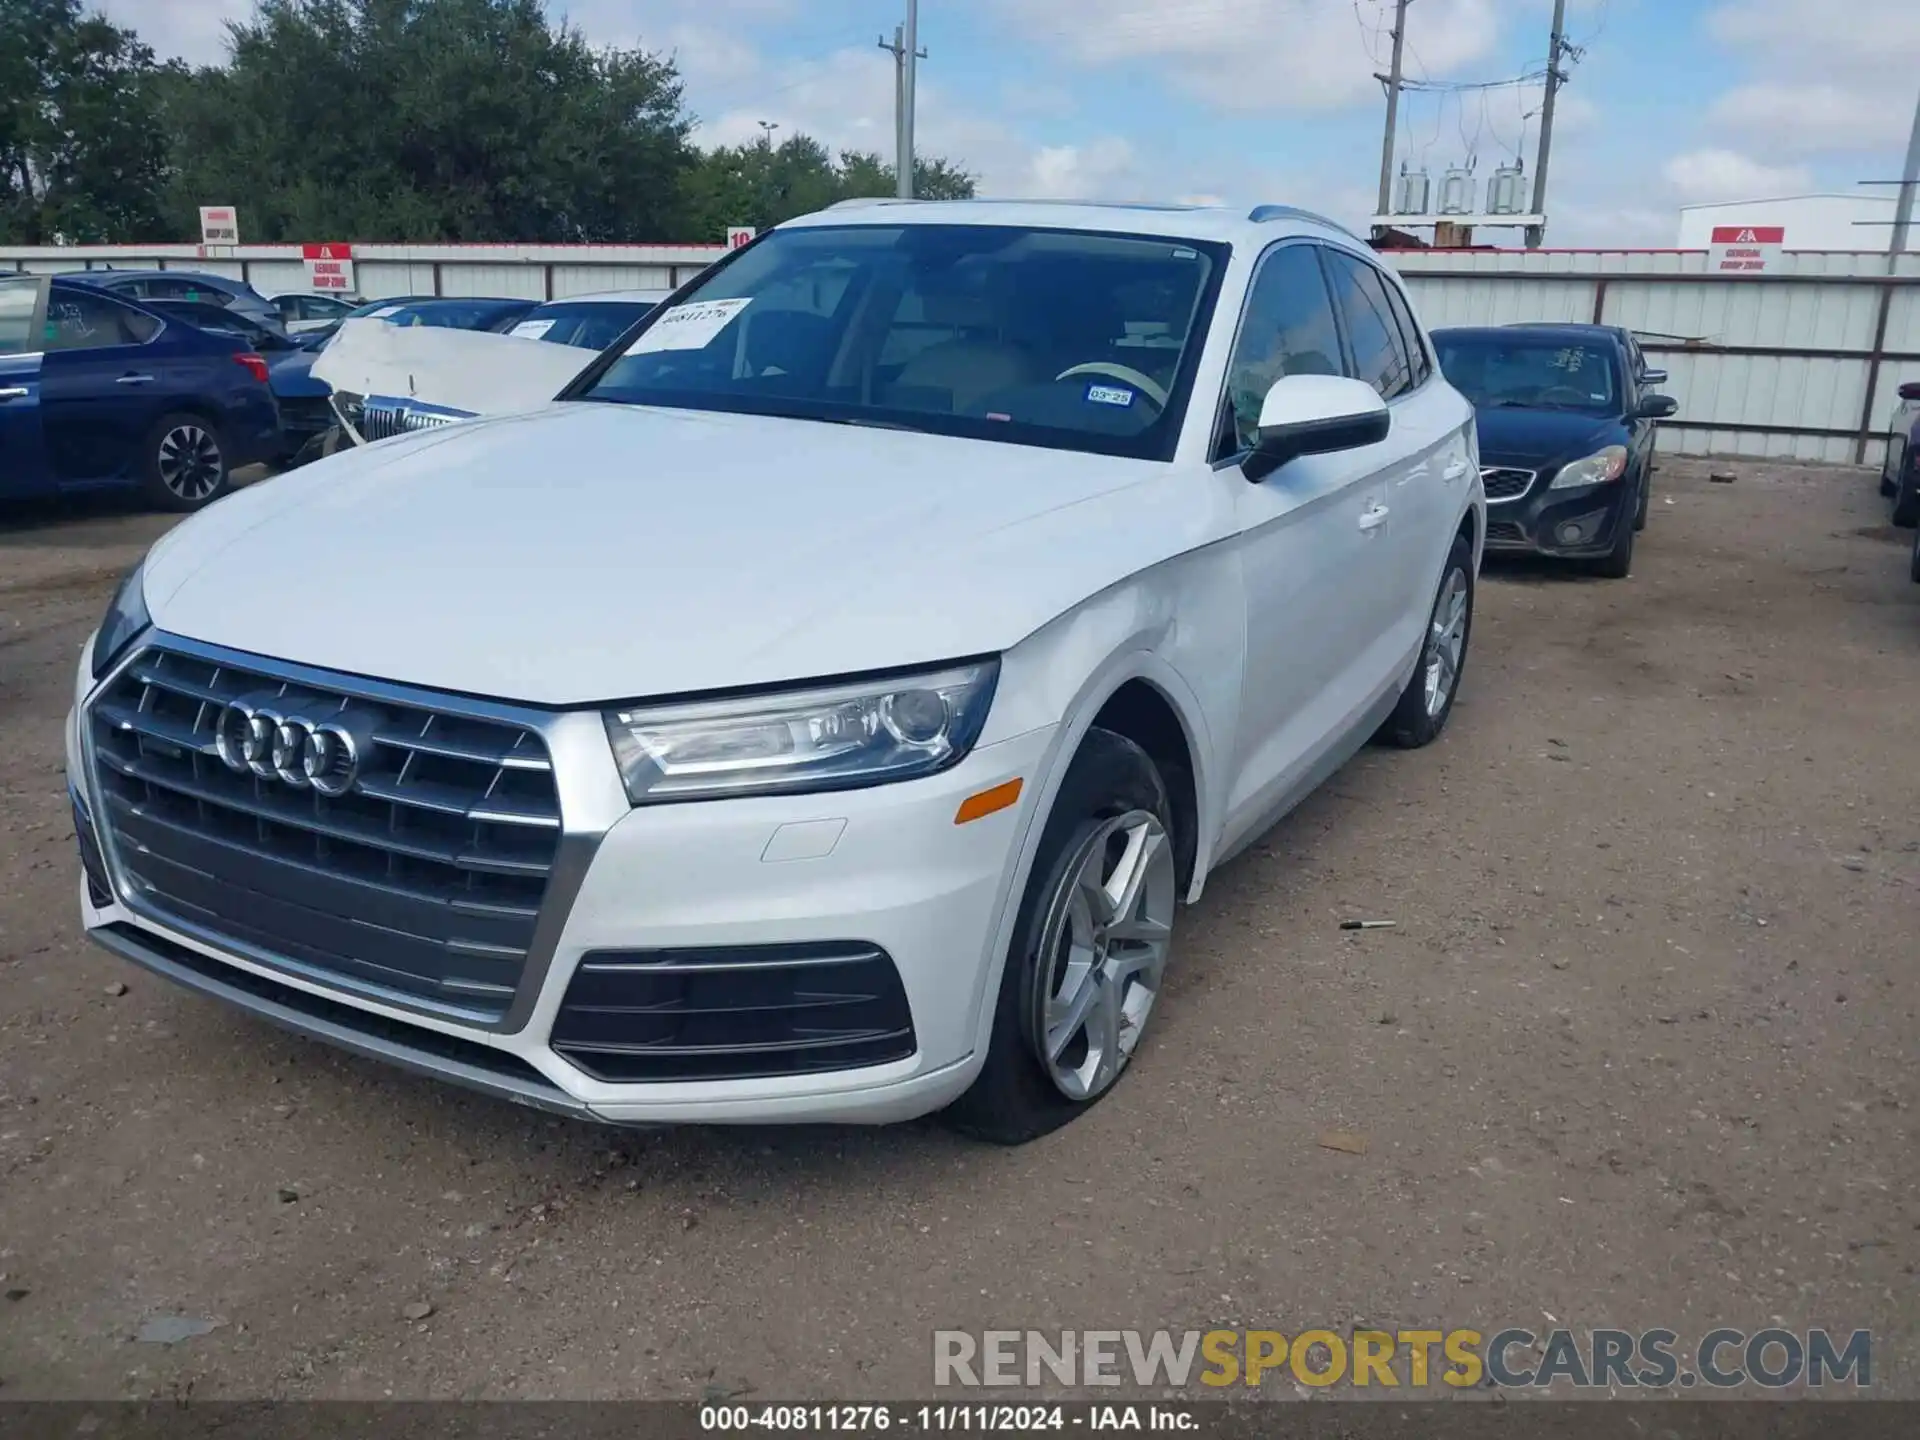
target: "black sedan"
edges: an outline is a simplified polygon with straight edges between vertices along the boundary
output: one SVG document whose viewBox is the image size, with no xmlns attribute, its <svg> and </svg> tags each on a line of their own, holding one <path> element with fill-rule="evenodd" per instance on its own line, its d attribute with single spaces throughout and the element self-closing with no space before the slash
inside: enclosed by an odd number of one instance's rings
<svg viewBox="0 0 1920 1440">
<path fill-rule="evenodd" d="M 1433 336 L 1447 379 L 1477 406 L 1481 468 L 1488 501 L 1488 549 L 1527 552 L 1586 561 L 1597 574 L 1617 578 L 1630 574 L 1635 534 L 1646 522 L 1656 423 L 1677 413 L 1676 401 L 1647 388 L 1665 376 L 1643 368 L 1622 332 L 1609 326 L 1524 326 L 1438 329 Z"/>
</svg>

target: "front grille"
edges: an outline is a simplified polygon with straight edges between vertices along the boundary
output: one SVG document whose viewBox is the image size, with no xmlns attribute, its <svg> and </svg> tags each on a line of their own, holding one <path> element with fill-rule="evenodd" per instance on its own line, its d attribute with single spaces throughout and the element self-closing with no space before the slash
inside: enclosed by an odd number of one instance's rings
<svg viewBox="0 0 1920 1440">
<path fill-rule="evenodd" d="M 265 664 L 239 666 L 168 649 L 148 649 L 120 673 L 90 707 L 101 827 L 136 906 L 243 947 L 249 956 L 332 984 L 487 1024 L 505 1015 L 521 978 L 561 833 L 557 789 L 543 740 L 529 728 L 450 710 L 357 697 L 350 690 L 289 683 Z M 216 748 L 216 725 L 225 704 L 273 697 L 316 723 L 342 716 L 369 739 L 348 792 L 333 798 L 279 779 L 231 770 Z"/>
<path fill-rule="evenodd" d="M 1490 545 L 1503 544 L 1527 544 L 1525 532 L 1518 523 L 1504 521 L 1494 521 L 1487 524 L 1486 543 Z"/>
<path fill-rule="evenodd" d="M 1481 470 L 1486 499 L 1491 502 L 1517 499 L 1524 496 L 1537 478 L 1537 472 L 1532 470 L 1496 467 L 1488 467 Z"/>
<path fill-rule="evenodd" d="M 839 942 L 733 948 L 588 953 L 570 983 L 549 1039 L 553 1049 L 595 1079 L 616 1082 L 765 1078 L 872 1066 L 912 1056 L 916 1046 L 908 1002 L 894 962 L 883 950 L 865 943 Z"/>
<path fill-rule="evenodd" d="M 364 401 L 358 426 L 361 435 L 368 442 L 447 425 L 472 416 L 463 413 L 428 406 L 392 397 L 369 396 Z"/>
</svg>

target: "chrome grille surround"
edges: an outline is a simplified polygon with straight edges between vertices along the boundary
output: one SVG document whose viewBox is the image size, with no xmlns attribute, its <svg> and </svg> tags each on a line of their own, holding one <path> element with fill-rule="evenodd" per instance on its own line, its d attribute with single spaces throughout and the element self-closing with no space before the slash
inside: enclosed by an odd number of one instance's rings
<svg viewBox="0 0 1920 1440">
<path fill-rule="evenodd" d="M 1508 467 L 1483 467 L 1481 472 L 1485 495 L 1490 504 L 1522 499 L 1537 481 L 1539 471 Z"/>
<path fill-rule="evenodd" d="M 85 700 L 80 739 L 115 901 L 144 921 L 220 952 L 329 990 L 478 1029 L 513 1034 L 531 1019 L 572 905 L 602 835 L 628 808 L 596 711 L 555 712 L 452 695 L 296 665 L 150 631 L 97 684 Z M 348 796 L 332 801 L 275 776 L 236 775 L 218 755 L 213 725 L 225 701 L 264 689 L 379 719 L 375 749 Z"/>
<path fill-rule="evenodd" d="M 443 426 L 474 417 L 473 413 L 434 405 L 407 398 L 381 395 L 364 396 L 357 428 L 362 438 L 368 442 Z"/>
</svg>

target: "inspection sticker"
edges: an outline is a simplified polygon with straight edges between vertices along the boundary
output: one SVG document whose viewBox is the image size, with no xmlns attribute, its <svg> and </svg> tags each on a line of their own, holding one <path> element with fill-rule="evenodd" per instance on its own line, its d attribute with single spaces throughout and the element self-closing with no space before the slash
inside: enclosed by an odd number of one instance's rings
<svg viewBox="0 0 1920 1440">
<path fill-rule="evenodd" d="M 1129 407 L 1134 403 L 1135 392 L 1125 387 L 1097 384 L 1088 386 L 1085 398 L 1088 403 L 1123 407 Z"/>
<path fill-rule="evenodd" d="M 626 352 L 630 355 L 666 351 L 694 350 L 704 348 L 738 315 L 750 305 L 751 297 L 682 304 L 665 312 L 639 336 Z"/>
</svg>

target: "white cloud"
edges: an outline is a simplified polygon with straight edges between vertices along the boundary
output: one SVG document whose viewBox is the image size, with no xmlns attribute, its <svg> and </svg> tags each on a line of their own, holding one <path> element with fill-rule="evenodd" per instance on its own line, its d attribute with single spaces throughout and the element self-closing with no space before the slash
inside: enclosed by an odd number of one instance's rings
<svg viewBox="0 0 1920 1440">
<path fill-rule="evenodd" d="M 1379 96 L 1374 70 L 1384 68 L 1385 26 L 1380 0 L 1361 0 L 1355 4 L 1304 0 L 996 0 L 999 8 L 1018 35 L 1091 67 L 1136 62 L 1161 70 L 1178 87 L 1219 109 L 1238 111 L 1339 108 Z M 1425 0 L 1410 23 L 1409 73 L 1445 74 L 1490 52 L 1498 35 L 1500 0 Z"/>
<path fill-rule="evenodd" d="M 1804 165 L 1772 166 L 1732 150 L 1705 148 L 1680 154 L 1669 160 L 1662 171 L 1666 182 L 1683 202 L 1753 199 L 1778 196 L 1806 190 L 1812 183 L 1812 175 Z"/>
<path fill-rule="evenodd" d="M 1851 88 L 1824 82 L 1761 81 L 1737 87 L 1718 98 L 1709 116 L 1719 132 L 1766 144 L 1770 152 L 1801 156 L 1848 150 L 1867 150 L 1897 144 L 1907 131 L 1906 118 L 1871 89 Z"/>
<path fill-rule="evenodd" d="M 254 0 L 94 0 L 88 8 L 97 10 L 119 26 L 134 29 L 162 60 L 178 57 L 197 65 L 222 63 L 228 57 L 226 22 L 244 20 L 252 13 Z"/>
<path fill-rule="evenodd" d="M 1708 33 L 1746 58 L 1754 76 L 1717 99 L 1708 117 L 1718 133 L 1744 146 L 1794 157 L 1902 150 L 1913 110 L 1915 75 L 1920 73 L 1920 3 L 1906 0 L 1730 0 L 1708 16 Z"/>
</svg>

